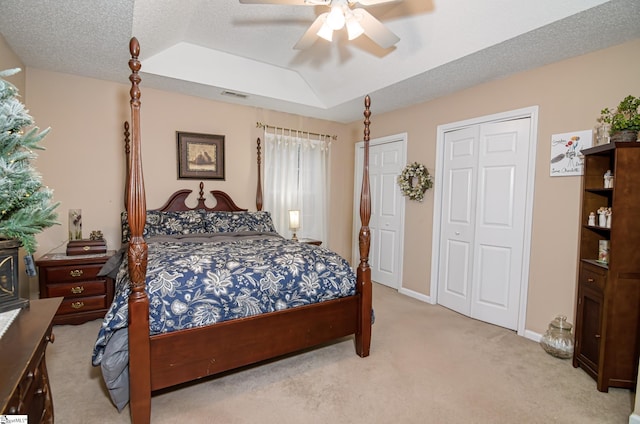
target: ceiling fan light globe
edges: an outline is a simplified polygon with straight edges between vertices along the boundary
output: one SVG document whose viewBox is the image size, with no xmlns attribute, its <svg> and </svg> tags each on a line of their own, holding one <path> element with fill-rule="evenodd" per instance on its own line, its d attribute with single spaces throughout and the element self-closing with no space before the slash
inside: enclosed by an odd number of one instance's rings
<svg viewBox="0 0 640 424">
<path fill-rule="evenodd" d="M 326 22 L 332 30 L 339 30 L 343 28 L 345 24 L 345 18 L 343 10 L 340 6 L 332 6 L 331 11 L 327 17 Z"/>
<path fill-rule="evenodd" d="M 318 36 L 330 42 L 332 41 L 333 29 L 325 22 L 317 33 Z"/>
</svg>

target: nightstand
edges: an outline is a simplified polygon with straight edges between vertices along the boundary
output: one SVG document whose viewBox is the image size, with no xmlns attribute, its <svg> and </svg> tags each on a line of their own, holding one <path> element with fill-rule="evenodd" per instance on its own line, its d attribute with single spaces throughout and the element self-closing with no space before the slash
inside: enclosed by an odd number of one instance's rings
<svg viewBox="0 0 640 424">
<path fill-rule="evenodd" d="M 61 253 L 55 253 L 44 255 L 36 261 L 39 271 L 39 280 L 40 298 L 65 297 L 53 320 L 53 324 L 79 324 L 95 319 L 104 317 L 113 299 L 114 293 L 114 282 L 110 278 L 96 276 L 106 262 L 115 252 L 109 251 L 105 254 L 67 256 Z"/>
<path fill-rule="evenodd" d="M 311 239 L 307 238 L 302 238 L 297 240 L 301 243 L 302 243 L 320 246 L 322 243 L 322 241 L 318 240 Z"/>
</svg>

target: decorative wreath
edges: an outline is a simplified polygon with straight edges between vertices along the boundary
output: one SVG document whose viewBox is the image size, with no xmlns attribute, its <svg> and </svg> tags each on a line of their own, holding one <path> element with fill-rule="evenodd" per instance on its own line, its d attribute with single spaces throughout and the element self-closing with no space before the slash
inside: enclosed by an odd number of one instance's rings
<svg viewBox="0 0 640 424">
<path fill-rule="evenodd" d="M 403 194 L 405 196 L 412 200 L 422 201 L 424 197 L 424 193 L 433 186 L 432 178 L 427 169 L 424 165 L 414 162 L 414 163 L 407 165 L 398 177 L 398 183 Z"/>
</svg>

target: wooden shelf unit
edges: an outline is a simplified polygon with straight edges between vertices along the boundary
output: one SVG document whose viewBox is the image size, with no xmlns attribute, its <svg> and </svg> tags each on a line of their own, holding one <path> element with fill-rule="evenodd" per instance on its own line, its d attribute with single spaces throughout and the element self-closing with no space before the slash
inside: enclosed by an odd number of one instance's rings
<svg viewBox="0 0 640 424">
<path fill-rule="evenodd" d="M 635 389 L 638 369 L 640 316 L 640 143 L 624 142 L 596 146 L 583 151 L 585 156 L 582 194 L 578 281 L 573 366 L 582 368 L 595 379 L 598 391 L 607 392 L 609 387 L 617 387 Z M 601 207 L 611 207 L 612 215 L 611 228 L 587 225 L 589 213 L 597 211 Z M 608 264 L 598 261 L 599 240 L 609 240 L 609 255 Z M 613 188 L 604 188 L 603 176 L 607 170 L 611 170 L 614 176 Z"/>
</svg>

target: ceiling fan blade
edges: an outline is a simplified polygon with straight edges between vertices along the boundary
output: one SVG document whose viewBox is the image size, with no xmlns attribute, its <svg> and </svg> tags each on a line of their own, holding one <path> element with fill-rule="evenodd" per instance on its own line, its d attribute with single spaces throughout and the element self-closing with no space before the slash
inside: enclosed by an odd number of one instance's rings
<svg viewBox="0 0 640 424">
<path fill-rule="evenodd" d="M 353 1 L 350 1 L 350 3 L 357 3 L 363 6 L 373 6 L 388 3 L 393 3 L 403 1 L 401 0 L 357 0 Z"/>
<path fill-rule="evenodd" d="M 325 21 L 329 13 L 324 13 L 320 14 L 294 46 L 294 49 L 303 50 L 308 48 L 316 41 L 317 37 L 317 33 Z"/>
<path fill-rule="evenodd" d="M 239 0 L 240 4 L 270 4 L 291 5 L 307 5 L 307 3 L 303 0 Z"/>
<path fill-rule="evenodd" d="M 383 24 L 367 11 L 363 9 L 354 9 L 353 13 L 360 17 L 359 22 L 364 30 L 364 34 L 381 47 L 386 49 L 396 44 L 401 39 Z"/>
</svg>

